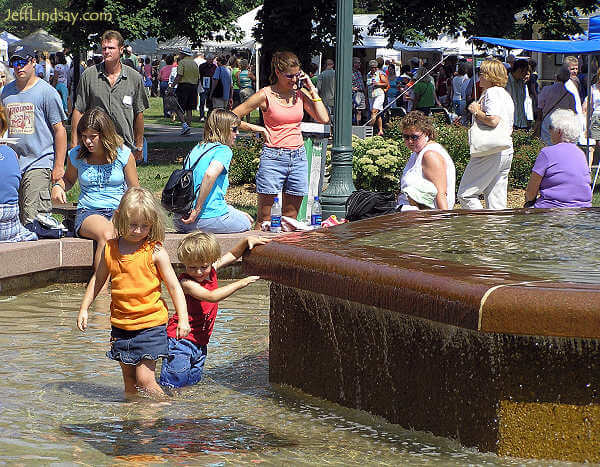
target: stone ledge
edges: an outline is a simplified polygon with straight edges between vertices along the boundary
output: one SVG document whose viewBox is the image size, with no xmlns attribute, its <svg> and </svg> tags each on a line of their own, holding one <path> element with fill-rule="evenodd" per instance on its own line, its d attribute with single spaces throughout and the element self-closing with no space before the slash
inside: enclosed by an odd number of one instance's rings
<svg viewBox="0 0 600 467">
<path fill-rule="evenodd" d="M 22 277 L 43 272 L 77 270 L 89 271 L 92 267 L 94 252 L 94 241 L 80 238 L 64 238 L 59 240 L 47 239 L 30 242 L 14 243 L 0 243 L 0 291 L 13 290 L 22 290 L 28 288 L 31 281 L 23 280 L 23 287 L 18 286 Z M 216 236 L 223 253 L 227 252 L 242 238 L 252 235 L 259 235 L 269 237 L 275 237 L 279 235 L 266 232 L 249 231 L 235 234 L 220 234 Z M 168 252 L 171 261 L 175 266 L 179 265 L 176 249 L 185 234 L 167 233 L 164 244 Z M 55 273 L 49 275 L 44 273 L 43 277 L 53 278 L 52 281 L 56 281 L 58 277 Z"/>
</svg>

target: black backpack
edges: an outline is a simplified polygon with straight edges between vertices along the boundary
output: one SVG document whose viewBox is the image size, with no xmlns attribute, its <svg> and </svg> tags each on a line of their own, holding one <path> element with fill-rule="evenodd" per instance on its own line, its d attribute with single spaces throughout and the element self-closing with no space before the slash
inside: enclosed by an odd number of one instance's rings
<svg viewBox="0 0 600 467">
<path fill-rule="evenodd" d="M 161 205 L 168 211 L 172 213 L 187 216 L 193 208 L 196 201 L 197 190 L 194 192 L 194 182 L 193 171 L 196 166 L 203 156 L 219 145 L 216 144 L 205 150 L 191 167 L 186 169 L 186 165 L 189 161 L 189 154 L 186 158 L 183 163 L 182 169 L 177 169 L 172 172 L 163 190 L 161 197 Z"/>
<path fill-rule="evenodd" d="M 354 221 L 386 214 L 396 211 L 396 195 L 392 192 L 374 192 L 363 190 L 359 190 L 352 193 L 348 198 L 346 202 L 346 219 L 349 221 Z"/>
</svg>

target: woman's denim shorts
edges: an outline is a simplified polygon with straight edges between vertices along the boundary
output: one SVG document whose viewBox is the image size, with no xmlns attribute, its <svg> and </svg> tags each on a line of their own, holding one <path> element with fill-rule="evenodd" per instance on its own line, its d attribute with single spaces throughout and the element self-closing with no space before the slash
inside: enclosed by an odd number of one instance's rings
<svg viewBox="0 0 600 467">
<path fill-rule="evenodd" d="M 181 216 L 174 216 L 173 221 L 177 232 L 183 233 L 187 233 L 200 230 L 201 231 L 217 234 L 226 233 L 235 233 L 249 231 L 251 227 L 250 219 L 242 212 L 228 205 L 229 210 L 227 214 L 212 218 L 197 218 L 195 222 L 188 224 L 181 223 Z"/>
<path fill-rule="evenodd" d="M 160 325 L 154 327 L 132 331 L 124 330 L 113 326 L 111 332 L 111 348 L 106 354 L 108 358 L 130 365 L 137 365 L 143 360 L 151 360 L 155 361 L 168 355 L 168 342 L 166 330 L 166 325 Z"/>
<path fill-rule="evenodd" d="M 257 193 L 261 194 L 276 195 L 282 191 L 288 194 L 296 196 L 304 196 L 308 194 L 308 166 L 306 152 L 304 146 L 297 149 L 291 149 L 275 148 L 264 146 L 260 159 L 259 167 L 256 176 L 256 185 Z"/>
<path fill-rule="evenodd" d="M 77 209 L 74 228 L 75 232 L 75 235 L 79 236 L 79 231 L 84 220 L 88 217 L 92 215 L 100 215 L 104 217 L 110 221 L 114 215 L 115 209 L 106 208 L 98 209 L 92 209 L 80 208 L 82 209 Z"/>
</svg>

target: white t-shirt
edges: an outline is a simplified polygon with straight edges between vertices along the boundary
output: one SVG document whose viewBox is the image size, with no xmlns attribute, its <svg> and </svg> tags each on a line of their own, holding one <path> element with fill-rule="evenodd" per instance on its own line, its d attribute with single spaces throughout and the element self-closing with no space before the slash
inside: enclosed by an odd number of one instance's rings
<svg viewBox="0 0 600 467">
<path fill-rule="evenodd" d="M 55 74 L 57 78 L 57 83 L 61 83 L 65 85 L 66 86 L 68 81 L 67 66 L 68 65 L 58 64 L 55 67 Z"/>
<path fill-rule="evenodd" d="M 504 88 L 497 86 L 493 86 L 484 92 L 480 103 L 482 110 L 487 116 L 498 116 L 504 123 L 510 135 L 512 133 L 514 122 L 514 103 L 509 93 Z M 512 140 L 511 138 L 511 147 L 501 152 L 500 155 L 505 156 L 513 153 Z"/>
</svg>

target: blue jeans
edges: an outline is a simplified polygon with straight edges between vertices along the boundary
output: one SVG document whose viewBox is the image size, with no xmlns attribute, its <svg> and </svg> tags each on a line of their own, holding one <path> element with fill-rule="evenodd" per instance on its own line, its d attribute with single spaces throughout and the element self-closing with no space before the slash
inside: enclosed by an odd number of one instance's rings
<svg viewBox="0 0 600 467">
<path fill-rule="evenodd" d="M 239 210 L 228 205 L 229 211 L 224 215 L 212 218 L 197 218 L 195 222 L 188 224 L 181 223 L 181 216 L 177 215 L 172 218 L 177 232 L 184 233 L 188 233 L 199 230 L 216 234 L 229 233 L 235 233 L 247 231 L 251 229 L 251 222 L 245 214 Z"/>
<path fill-rule="evenodd" d="M 306 153 L 304 145 L 297 149 L 293 149 L 275 148 L 264 146 L 261 154 L 259 166 L 256 176 L 257 193 L 261 194 L 276 195 L 283 190 L 285 193 L 296 196 L 304 196 L 308 194 L 308 165 Z"/>
<path fill-rule="evenodd" d="M 163 360 L 160 376 L 159 384 L 170 387 L 175 387 L 177 388 L 198 383 L 202 378 L 207 349 L 207 345 L 198 346 L 192 342 L 186 339 L 169 338 L 168 346 L 169 348 L 168 357 Z"/>
</svg>

